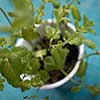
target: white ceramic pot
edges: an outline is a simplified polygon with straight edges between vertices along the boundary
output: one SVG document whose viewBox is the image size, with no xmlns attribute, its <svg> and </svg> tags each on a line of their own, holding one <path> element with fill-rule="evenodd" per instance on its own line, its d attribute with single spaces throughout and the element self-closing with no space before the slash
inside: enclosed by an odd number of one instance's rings
<svg viewBox="0 0 100 100">
<path fill-rule="evenodd" d="M 47 84 L 42 86 L 41 89 L 51 89 L 59 87 L 68 82 L 76 73 L 79 67 L 80 61 L 77 61 L 72 71 L 64 78 L 63 79 L 51 84 Z M 28 48 L 29 49 L 31 49 L 31 47 L 28 43 L 28 42 L 23 39 L 19 39 L 16 45 L 17 46 L 24 46 Z M 83 56 L 84 50 L 84 45 L 83 44 L 79 46 L 79 52 L 78 59 L 79 59 Z M 76 31 L 75 27 L 73 27 L 75 26 L 70 23 L 68 23 L 67 26 L 71 28 L 70 29 L 74 32 Z M 32 76 L 27 76 L 26 79 L 30 79 Z M 51 23 L 53 21 L 51 19 L 47 21 Z M 37 25 L 36 25 L 37 27 L 39 26 Z M 33 77 L 34 77 L 35 76 L 33 76 Z"/>
</svg>

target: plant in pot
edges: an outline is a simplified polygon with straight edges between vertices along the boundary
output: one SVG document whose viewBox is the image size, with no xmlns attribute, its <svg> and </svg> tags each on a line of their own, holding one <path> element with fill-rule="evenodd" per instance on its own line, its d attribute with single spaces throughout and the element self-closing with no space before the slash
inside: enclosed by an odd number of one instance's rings
<svg viewBox="0 0 100 100">
<path fill-rule="evenodd" d="M 62 85 L 70 80 L 71 81 L 76 84 L 70 89 L 74 92 L 78 92 L 81 88 L 81 87 L 85 87 L 88 90 L 94 95 L 100 94 L 100 87 L 98 86 L 90 86 L 86 84 L 85 83 L 84 77 L 87 67 L 87 62 L 83 59 L 89 57 L 89 56 L 96 55 L 100 55 L 100 52 L 96 50 L 96 45 L 90 40 L 85 37 L 85 35 L 89 32 L 95 34 L 95 30 L 93 30 L 94 22 L 89 20 L 87 16 L 84 13 L 83 19 L 83 23 L 82 25 L 80 24 L 81 18 L 78 8 L 75 6 L 81 2 L 78 0 L 73 0 L 64 5 L 60 5 L 59 1 L 55 0 L 42 0 L 42 2 L 40 6 L 36 9 L 34 7 L 31 0 L 11 0 L 14 7 L 15 8 L 13 12 L 8 12 L 7 16 L 6 12 L 1 8 L 0 9 L 3 14 L 8 21 L 10 25 L 11 26 L 2 26 L 0 27 L 0 31 L 5 33 L 9 35 L 7 35 L 0 37 L 0 71 L 1 75 L 0 80 L 0 90 L 3 90 L 4 86 L 3 83 L 5 79 L 10 85 L 11 85 L 16 88 L 20 87 L 22 91 L 28 90 L 32 87 L 38 87 L 36 88 L 36 92 L 37 93 L 30 97 L 24 97 L 27 99 L 35 98 L 39 98 L 37 94 L 38 89 L 50 89 L 58 87 Z M 54 9 L 53 8 L 54 19 L 50 19 L 46 20 L 43 19 L 43 16 L 45 16 L 44 11 L 45 6 L 47 3 L 51 3 L 53 5 Z M 83 55 L 84 51 L 84 44 L 90 48 L 91 48 L 95 51 L 92 53 Z M 72 77 L 76 74 L 79 79 L 80 77 L 80 81 L 74 80 Z M 72 16 L 73 17 L 74 25 L 71 24 L 71 20 L 70 16 Z M 48 97 L 45 97 L 44 100 L 48 100 Z M 12 19 L 9 19 L 8 15 L 9 15 Z"/>
</svg>

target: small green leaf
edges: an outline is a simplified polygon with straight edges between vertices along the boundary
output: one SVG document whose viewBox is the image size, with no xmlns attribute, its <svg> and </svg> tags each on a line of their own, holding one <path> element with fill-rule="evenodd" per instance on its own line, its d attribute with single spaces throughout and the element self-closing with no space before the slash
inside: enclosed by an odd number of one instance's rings
<svg viewBox="0 0 100 100">
<path fill-rule="evenodd" d="M 37 39 L 39 37 L 39 33 L 38 32 L 35 28 L 29 27 L 24 27 L 22 30 L 22 35 L 25 40 L 30 40 Z"/>
<path fill-rule="evenodd" d="M 89 90 L 92 95 L 100 95 L 100 86 L 99 86 L 93 85 L 95 86 L 87 86 L 86 89 Z"/>
<path fill-rule="evenodd" d="M 76 0 L 77 3 L 80 4 L 80 0 Z"/>
<path fill-rule="evenodd" d="M 45 100 L 49 100 L 49 96 L 47 96 L 43 99 Z"/>
<path fill-rule="evenodd" d="M 76 6 L 72 5 L 71 8 L 72 14 L 74 19 L 78 20 L 79 22 L 81 19 L 80 14 L 78 8 Z"/>
<path fill-rule="evenodd" d="M 5 26 L 0 26 L 0 32 L 7 33 L 11 34 L 12 32 L 12 31 L 11 27 Z"/>
<path fill-rule="evenodd" d="M 79 92 L 81 88 L 80 86 L 75 86 L 71 88 L 71 91 L 74 92 Z"/>
<path fill-rule="evenodd" d="M 31 79 L 31 83 L 33 87 L 39 87 L 43 85 L 44 83 L 41 79 L 40 75 L 38 74 L 36 75 L 35 76 L 35 77 Z"/>
<path fill-rule="evenodd" d="M 69 50 L 65 48 L 64 49 L 61 47 L 55 47 L 51 49 L 51 54 L 55 62 L 57 67 L 58 67 L 58 71 L 59 70 L 63 69 L 65 62 L 67 56 L 69 52 Z"/>
<path fill-rule="evenodd" d="M 90 40 L 88 39 L 84 39 L 83 41 L 88 47 L 92 49 L 96 49 L 96 44 Z"/>
<path fill-rule="evenodd" d="M 41 70 L 37 73 L 40 75 L 41 80 L 45 83 L 47 82 L 47 79 L 48 81 L 50 77 L 47 71 L 43 70 Z"/>
<path fill-rule="evenodd" d="M 41 49 L 43 50 L 39 50 L 35 52 L 34 53 L 35 57 L 41 57 L 46 55 L 47 54 L 47 50 L 45 49 Z"/>
<path fill-rule="evenodd" d="M 5 58 L 10 56 L 10 52 L 9 49 L 5 48 L 4 48 L 0 50 L 0 57 L 1 57 Z"/>
<path fill-rule="evenodd" d="M 4 79 L 0 77 L 0 90 L 1 92 L 4 88 L 4 83 L 3 85 Z"/>
<path fill-rule="evenodd" d="M 81 45 L 83 41 L 82 41 L 84 38 L 85 37 L 81 34 L 77 32 L 73 34 L 72 34 L 70 39 L 69 37 L 70 42 L 69 40 L 69 44 L 73 45 L 77 45 L 77 46 Z"/>
<path fill-rule="evenodd" d="M 17 39 L 15 38 L 17 37 L 11 36 L 7 38 L 6 39 L 6 46 L 14 46 L 16 42 Z"/>
<path fill-rule="evenodd" d="M 5 60 L 4 59 L 1 65 L 0 63 L 0 71 L 2 75 L 6 78 L 8 83 L 14 87 L 19 87 L 21 82 L 20 75 L 22 74 L 23 70 L 23 66 L 19 58 L 17 58 L 9 56 L 9 60 L 7 57 Z"/>
<path fill-rule="evenodd" d="M 23 81 L 21 83 L 21 90 L 24 91 L 25 91 L 31 88 L 31 81 L 27 80 Z"/>
<path fill-rule="evenodd" d="M 49 71 L 54 69 L 58 69 L 57 65 L 56 65 L 55 61 L 52 56 L 47 56 L 44 60 L 44 66 L 45 70 Z"/>
<path fill-rule="evenodd" d="M 38 71 L 40 67 L 40 63 L 38 59 L 36 58 L 32 58 L 32 59 L 28 61 L 26 66 L 24 70 L 24 73 L 31 74 L 36 74 Z"/>
<path fill-rule="evenodd" d="M 51 0 L 52 3 L 55 8 L 59 8 L 60 4 L 57 0 Z"/>
<path fill-rule="evenodd" d="M 77 72 L 77 76 L 81 78 L 83 78 L 85 76 L 87 68 L 87 62 L 83 61 L 81 61 L 80 66 Z"/>
<path fill-rule="evenodd" d="M 56 29 L 48 25 L 46 27 L 46 34 L 45 34 L 48 39 L 52 39 L 50 38 L 55 39 L 59 39 L 60 37 L 60 35 L 61 31 L 59 29 L 55 30 Z"/>
</svg>

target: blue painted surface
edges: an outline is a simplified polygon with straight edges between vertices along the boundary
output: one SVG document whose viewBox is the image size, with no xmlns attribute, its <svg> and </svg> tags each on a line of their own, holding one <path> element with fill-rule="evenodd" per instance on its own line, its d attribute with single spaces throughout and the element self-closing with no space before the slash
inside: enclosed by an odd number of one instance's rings
<svg viewBox="0 0 100 100">
<path fill-rule="evenodd" d="M 50 90 L 41 90 L 39 93 L 41 97 L 45 97 L 43 96 L 48 95 L 50 96 L 49 100 L 100 100 L 100 96 L 94 97 L 91 96 L 89 92 L 84 89 L 81 89 L 81 91 L 77 93 L 74 93 L 70 92 L 69 87 L 70 87 L 70 83 L 68 83 L 59 88 Z M 97 33 L 97 35 L 95 36 L 91 35 L 87 35 L 88 38 L 94 41 L 97 45 L 98 50 L 100 50 L 100 29 L 99 31 L 100 27 L 100 1 L 98 0 L 81 0 L 81 6 L 79 7 L 81 12 L 86 12 L 87 14 L 91 19 L 95 21 L 95 25 L 94 28 L 96 29 Z M 86 76 L 86 83 L 93 84 L 93 83 L 98 84 L 100 85 L 100 57 L 94 56 L 95 57 L 91 57 L 88 59 L 89 65 Z M 32 95 L 34 93 L 34 89 L 32 89 L 26 92 L 23 93 L 19 90 L 21 89 L 16 89 L 12 87 L 6 83 L 5 84 L 5 88 L 3 92 L 0 92 L 0 100 L 23 100 L 23 96 L 30 95 Z M 8 11 L 12 9 L 12 5 L 10 4 L 10 0 L 0 0 L 0 7 L 1 7 L 7 11 Z M 5 24 L 7 25 L 8 23 L 1 14 L 0 12 L 0 25 L 5 25 Z M 35 4 L 34 6 L 36 7 L 40 5 L 41 1 L 42 0 L 33 0 L 34 4 Z M 45 11 L 46 12 L 47 12 L 52 10 L 52 6 L 50 4 L 46 6 Z M 49 13 L 43 18 L 47 19 L 48 18 L 52 18 L 52 14 L 50 13 Z M 91 49 L 90 49 L 86 47 L 87 52 L 91 52 Z"/>
</svg>

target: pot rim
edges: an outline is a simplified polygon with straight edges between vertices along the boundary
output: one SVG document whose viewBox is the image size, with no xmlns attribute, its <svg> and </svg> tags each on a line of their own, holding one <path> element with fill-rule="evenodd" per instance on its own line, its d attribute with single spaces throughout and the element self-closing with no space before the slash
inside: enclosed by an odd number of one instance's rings
<svg viewBox="0 0 100 100">
<path fill-rule="evenodd" d="M 79 65 L 81 61 L 77 61 L 74 67 L 70 73 L 64 78 L 59 81 L 58 81 L 54 83 L 44 85 L 39 88 L 41 89 L 51 89 L 59 87 L 63 85 L 71 79 L 76 73 L 78 71 Z M 83 44 L 79 46 L 79 52 L 78 59 L 81 59 L 83 55 L 84 51 L 84 44 Z M 19 46 L 23 44 L 23 42 L 26 44 L 29 49 L 31 49 L 31 48 L 27 42 L 23 39 L 19 39 L 16 44 L 16 46 Z M 75 26 L 73 24 L 69 23 L 66 25 L 71 28 L 74 33 L 76 30 Z M 51 23 L 53 20 L 55 23 L 55 20 L 50 19 L 47 21 Z M 35 76 L 29 76 L 25 79 L 29 79 L 33 77 Z"/>
</svg>

